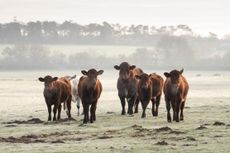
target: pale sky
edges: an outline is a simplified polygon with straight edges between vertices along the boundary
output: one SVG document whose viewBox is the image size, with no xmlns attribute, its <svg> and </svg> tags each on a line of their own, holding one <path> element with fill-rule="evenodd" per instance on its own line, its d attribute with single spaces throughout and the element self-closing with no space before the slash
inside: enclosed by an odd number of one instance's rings
<svg viewBox="0 0 230 153">
<path fill-rule="evenodd" d="M 60 23 L 66 20 L 71 20 L 80 24 L 97 23 L 101 23 L 104 21 L 111 23 L 119 23 L 122 25 L 141 24 L 159 26 L 163 25 L 168 26 L 172 25 L 185 24 L 191 27 L 197 34 L 206 35 L 210 32 L 213 32 L 221 36 L 225 34 L 230 34 L 230 0 L 0 0 L 0 23 L 11 22 L 16 15 L 17 20 L 21 22 L 52 20 L 56 21 Z"/>
</svg>

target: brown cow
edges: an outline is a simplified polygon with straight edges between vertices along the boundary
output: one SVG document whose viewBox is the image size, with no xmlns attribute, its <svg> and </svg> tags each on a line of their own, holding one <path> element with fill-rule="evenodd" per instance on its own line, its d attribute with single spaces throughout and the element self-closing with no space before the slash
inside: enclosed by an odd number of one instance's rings
<svg viewBox="0 0 230 153">
<path fill-rule="evenodd" d="M 57 119 L 60 119 L 61 109 L 62 105 L 60 104 L 64 102 L 64 109 L 66 104 L 67 106 L 67 112 L 68 118 L 71 118 L 71 112 L 70 114 L 71 106 L 71 87 L 70 83 L 67 79 L 63 78 L 52 77 L 48 75 L 43 78 L 41 77 L 40 76 L 39 81 L 44 82 L 44 90 L 43 92 L 44 96 L 47 106 L 49 115 L 48 116 L 48 121 L 51 121 L 51 106 L 54 105 L 53 110 L 54 115 L 53 120 L 54 122 L 56 119 L 56 113 L 58 108 L 58 115 Z"/>
<path fill-rule="evenodd" d="M 183 68 L 181 71 L 175 70 L 173 70 L 169 73 L 165 72 L 164 74 L 166 78 L 164 85 L 164 91 L 166 104 L 167 114 L 167 118 L 168 122 L 171 122 L 171 118 L 170 111 L 171 106 L 172 106 L 173 112 L 173 120 L 176 120 L 174 121 L 179 122 L 179 120 L 183 120 L 184 119 L 183 112 L 184 106 L 186 101 L 187 95 L 189 88 L 188 82 L 182 74 L 183 72 Z M 180 119 L 179 116 L 179 111 L 180 113 Z"/>
<path fill-rule="evenodd" d="M 102 86 L 99 80 L 98 78 L 97 80 L 97 76 L 102 74 L 105 71 L 101 70 L 98 71 L 94 69 L 90 69 L 88 72 L 84 70 L 81 71 L 84 76 L 81 77 L 79 81 L 78 88 L 78 92 L 82 102 L 83 107 L 84 117 L 83 123 L 87 123 L 89 120 L 89 108 L 91 104 L 90 113 L 90 122 L 93 123 L 93 121 L 96 121 L 96 116 L 95 111 L 96 113 L 97 102 L 101 94 L 102 90 Z"/>
<path fill-rule="evenodd" d="M 138 108 L 139 100 L 137 91 L 138 79 L 137 80 L 135 76 L 138 75 L 140 75 L 144 72 L 140 69 L 135 67 L 137 66 L 133 65 L 130 65 L 126 62 L 122 62 L 119 66 L 117 65 L 116 65 L 113 67 L 117 70 L 119 70 L 119 77 L 117 81 L 118 96 L 119 96 L 121 103 L 122 107 L 122 111 L 121 114 L 124 115 L 125 115 L 125 101 L 127 98 L 128 104 L 128 114 L 133 114 L 133 108 L 134 104 L 136 105 L 135 108 L 135 113 L 139 112 L 138 111 Z"/>
<path fill-rule="evenodd" d="M 152 115 L 154 116 L 158 116 L 158 108 L 159 106 L 162 93 L 163 83 L 164 81 L 162 77 L 154 73 L 153 73 L 149 75 L 145 73 L 144 73 L 139 76 L 135 76 L 140 80 L 138 84 L 138 92 L 139 98 L 141 102 L 143 111 L 142 116 L 143 119 L 144 117 L 145 119 L 146 115 L 145 111 L 148 105 L 150 100 L 152 101 Z"/>
</svg>

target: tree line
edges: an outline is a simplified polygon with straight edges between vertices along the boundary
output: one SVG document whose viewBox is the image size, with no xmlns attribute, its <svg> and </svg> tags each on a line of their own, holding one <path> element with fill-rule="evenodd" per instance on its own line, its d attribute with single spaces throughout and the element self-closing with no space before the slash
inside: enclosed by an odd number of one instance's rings
<svg viewBox="0 0 230 153">
<path fill-rule="evenodd" d="M 71 21 L 66 21 L 62 23 L 58 23 L 54 21 L 37 21 L 35 22 L 31 21 L 27 23 L 22 23 L 15 21 L 14 22 L 4 23 L 0 23 L 0 43 L 3 44 L 28 43 L 63 44 L 102 44 L 135 45 L 155 45 L 160 38 L 165 35 L 175 35 L 180 34 L 193 36 L 193 32 L 191 28 L 186 25 L 168 26 L 163 26 L 159 27 L 144 25 L 137 25 L 123 26 L 119 24 L 111 24 L 107 22 L 103 22 L 102 24 L 92 23 L 86 25 L 82 25 Z M 215 34 L 212 34 L 212 37 L 215 37 Z"/>
</svg>

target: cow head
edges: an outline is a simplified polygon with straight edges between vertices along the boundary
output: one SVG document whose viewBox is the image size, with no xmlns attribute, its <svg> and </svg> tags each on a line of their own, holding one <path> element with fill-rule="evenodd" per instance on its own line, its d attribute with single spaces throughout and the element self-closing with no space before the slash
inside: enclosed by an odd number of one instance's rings
<svg viewBox="0 0 230 153">
<path fill-rule="evenodd" d="M 183 69 L 179 71 L 177 70 L 172 70 L 170 73 L 166 72 L 164 74 L 166 78 L 170 78 L 171 80 L 172 84 L 178 84 L 179 82 L 180 77 L 182 74 L 184 69 Z"/>
<path fill-rule="evenodd" d="M 126 62 L 121 63 L 118 67 L 118 65 L 116 65 L 113 67 L 117 70 L 119 70 L 119 77 L 123 80 L 128 80 L 131 74 L 130 75 L 130 71 L 134 69 L 135 68 L 137 67 L 135 65 L 131 65 L 131 66 Z"/>
<path fill-rule="evenodd" d="M 87 71 L 83 70 L 81 71 L 83 75 L 85 75 L 95 84 L 96 84 L 97 78 L 97 76 L 103 74 L 103 72 L 105 71 L 101 70 L 98 71 L 94 69 L 91 69 Z"/>
<path fill-rule="evenodd" d="M 57 77 L 52 77 L 48 75 L 43 78 L 41 77 L 38 78 L 39 81 L 44 82 L 45 87 L 48 87 L 52 82 L 57 80 L 59 78 Z"/>
<path fill-rule="evenodd" d="M 139 87 L 143 89 L 147 89 L 150 84 L 151 80 L 150 81 L 150 76 L 148 74 L 144 73 L 140 75 L 136 75 L 135 78 L 139 79 Z"/>
</svg>

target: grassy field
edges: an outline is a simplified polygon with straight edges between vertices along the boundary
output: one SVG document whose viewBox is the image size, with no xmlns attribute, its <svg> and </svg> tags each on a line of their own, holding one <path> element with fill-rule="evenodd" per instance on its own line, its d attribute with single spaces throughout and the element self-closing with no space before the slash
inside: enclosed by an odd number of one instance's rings
<svg viewBox="0 0 230 153">
<path fill-rule="evenodd" d="M 21 120 L 5 122 L 1 124 L 0 152 L 26 152 L 30 153 L 45 152 L 125 152 L 197 152 L 228 152 L 230 148 L 229 144 L 230 140 L 230 124 L 229 120 L 230 114 L 228 101 L 230 99 L 213 99 L 212 98 L 213 104 L 209 105 L 195 106 L 193 108 L 192 104 L 201 101 L 209 101 L 210 99 L 189 99 L 190 104 L 185 108 L 185 121 L 178 123 L 166 123 L 166 113 L 164 107 L 164 103 L 161 104 L 159 117 L 152 117 L 149 109 L 146 119 L 140 119 L 140 113 L 133 116 L 121 116 L 119 110 L 114 110 L 114 112 L 108 112 L 104 114 L 98 113 L 96 122 L 92 124 L 82 124 L 82 117 L 73 116 L 76 120 L 69 121 L 65 119 L 58 122 L 45 122 L 46 115 L 40 115 L 44 118 L 35 118 L 31 116 L 26 120 Z M 62 116 L 65 118 L 66 116 L 63 112 Z"/>
<path fill-rule="evenodd" d="M 36 78 L 42 76 L 48 73 L 54 75 L 74 74 L 73 71 L 54 72 L 52 71 L 35 71 L 11 72 L 0 72 L 0 99 L 1 103 L 0 112 L 0 152 L 18 153 L 23 152 L 27 153 L 60 152 L 93 152 L 91 153 L 104 152 L 126 152 L 142 152 L 177 153 L 179 152 L 188 153 L 192 152 L 197 153 L 223 152 L 224 153 L 229 152 L 230 148 L 229 144 L 230 140 L 230 102 L 229 90 L 230 86 L 230 76 L 229 72 L 219 72 L 220 75 L 215 75 L 216 72 L 187 72 L 186 75 L 190 84 L 190 89 L 186 106 L 184 111 L 185 121 L 178 123 L 168 123 L 166 119 L 166 112 L 164 100 L 162 96 L 158 117 L 152 117 L 150 108 L 151 104 L 147 110 L 147 118 L 141 119 L 141 107 L 139 107 L 139 113 L 132 116 L 126 115 L 122 116 L 120 103 L 117 95 L 116 84 L 117 72 L 110 71 L 100 76 L 103 86 L 103 92 L 98 104 L 97 113 L 97 121 L 92 124 L 82 124 L 83 116 L 77 116 L 76 103 L 72 104 L 72 116 L 75 120 L 68 120 L 64 111 L 62 111 L 62 120 L 57 122 L 47 122 L 47 110 L 42 93 L 44 87 Z"/>
</svg>

